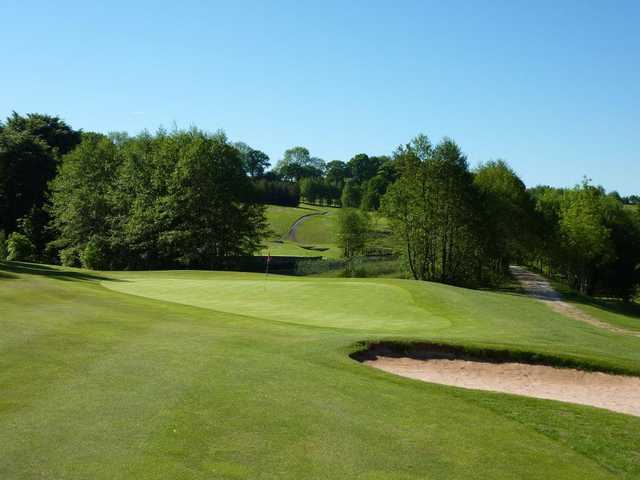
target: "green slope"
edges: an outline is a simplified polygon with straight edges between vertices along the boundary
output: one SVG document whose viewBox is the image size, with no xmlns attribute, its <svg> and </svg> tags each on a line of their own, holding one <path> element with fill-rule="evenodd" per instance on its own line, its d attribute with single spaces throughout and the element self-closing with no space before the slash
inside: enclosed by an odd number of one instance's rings
<svg viewBox="0 0 640 480">
<path fill-rule="evenodd" d="M 315 257 L 321 256 L 327 258 L 338 258 L 340 253 L 336 245 L 337 227 L 335 220 L 337 209 L 329 207 L 323 207 L 307 204 L 301 204 L 300 207 L 287 207 L 268 204 L 266 214 L 270 229 L 274 232 L 269 240 L 265 241 L 265 247 L 258 254 L 265 255 L 270 251 L 271 255 L 280 256 Z M 296 241 L 292 241 L 288 238 L 288 234 L 294 223 L 305 216 L 309 216 L 300 226 Z M 331 216 L 333 228 L 326 232 L 321 228 L 316 228 L 316 219 Z M 324 213 L 326 215 L 310 216 L 316 213 Z"/>
<path fill-rule="evenodd" d="M 524 297 L 397 280 L 359 280 L 270 277 L 266 283 L 261 275 L 201 272 L 125 272 L 105 275 L 11 264 L 0 277 L 0 467 L 0 479 L 56 478 L 279 479 L 437 479 L 638 478 L 640 474 L 640 418 L 574 405 L 440 386 L 404 379 L 353 362 L 347 355 L 355 341 L 377 338 L 441 339 L 459 343 L 493 345 L 566 355 L 640 372 L 640 339 L 611 334 L 565 318 Z"/>
</svg>

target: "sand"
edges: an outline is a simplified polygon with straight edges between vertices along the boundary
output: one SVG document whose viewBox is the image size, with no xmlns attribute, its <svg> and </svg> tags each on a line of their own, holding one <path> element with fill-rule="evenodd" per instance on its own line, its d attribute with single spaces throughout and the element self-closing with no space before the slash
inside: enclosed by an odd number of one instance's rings
<svg viewBox="0 0 640 480">
<path fill-rule="evenodd" d="M 640 378 L 628 376 L 583 371 L 575 369 L 517 363 L 494 363 L 454 359 L 421 359 L 378 356 L 374 359 L 364 360 L 365 364 L 399 375 L 428 382 L 473 389 L 515 394 L 544 399 L 556 400 L 597 407 L 631 415 L 640 416 Z"/>
</svg>

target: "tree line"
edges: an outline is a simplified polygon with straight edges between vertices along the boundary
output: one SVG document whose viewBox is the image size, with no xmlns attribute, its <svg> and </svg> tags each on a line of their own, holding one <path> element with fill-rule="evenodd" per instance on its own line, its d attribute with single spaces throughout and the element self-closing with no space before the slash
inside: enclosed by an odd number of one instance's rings
<svg viewBox="0 0 640 480">
<path fill-rule="evenodd" d="M 516 261 L 545 270 L 548 275 L 558 274 L 564 276 L 572 287 L 585 294 L 610 295 L 626 299 L 632 298 L 640 282 L 640 211 L 636 208 L 627 208 L 615 192 L 608 194 L 603 188 L 594 186 L 587 180 L 571 189 L 539 187 L 528 190 L 513 170 L 503 161 L 487 162 L 472 170 L 458 145 L 452 139 L 446 139 L 434 146 L 426 136 L 420 136 L 394 153 L 393 159 L 399 176 L 382 198 L 382 211 L 390 221 L 409 269 L 414 278 L 463 285 L 476 285 L 496 282 L 506 275 L 508 266 Z"/>
<path fill-rule="evenodd" d="M 300 146 L 288 149 L 272 169 L 268 155 L 243 143 L 231 143 L 222 132 L 211 134 L 198 130 L 146 133 L 131 137 L 120 132 L 108 135 L 75 130 L 59 118 L 40 114 L 19 115 L 14 112 L 0 127 L 0 257 L 100 268 L 218 267 L 227 258 L 254 254 L 267 234 L 265 203 L 297 206 L 300 200 L 346 207 L 339 223 L 346 226 L 338 240 L 348 258 L 365 249 L 367 218 L 359 213 L 378 210 L 388 220 L 396 248 L 412 278 L 469 286 L 500 282 L 513 262 L 528 264 L 551 274 L 563 275 L 579 292 L 632 298 L 640 282 L 640 215 L 635 196 L 623 197 L 585 181 L 572 188 L 535 187 L 529 190 L 505 161 L 491 161 L 470 169 L 466 156 L 453 140 L 446 138 L 435 145 L 423 134 L 386 156 L 354 155 L 350 160 L 325 162 Z"/>
</svg>

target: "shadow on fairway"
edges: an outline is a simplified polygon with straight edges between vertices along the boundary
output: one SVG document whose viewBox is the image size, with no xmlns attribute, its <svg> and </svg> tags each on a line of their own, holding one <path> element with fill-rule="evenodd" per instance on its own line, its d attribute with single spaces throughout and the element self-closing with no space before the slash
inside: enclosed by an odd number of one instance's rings
<svg viewBox="0 0 640 480">
<path fill-rule="evenodd" d="M 20 262 L 0 262 L 0 279 L 15 279 L 19 277 L 14 274 L 24 274 L 44 276 L 58 280 L 69 281 L 111 281 L 120 282 L 121 280 L 96 273 L 92 273 L 62 269 L 46 265 Z"/>
<path fill-rule="evenodd" d="M 591 298 L 572 292 L 565 291 L 561 293 L 565 300 L 575 303 L 579 305 L 584 305 L 599 308 L 608 312 L 632 317 L 638 320 L 638 327 L 640 327 L 640 304 L 633 301 L 626 302 L 616 299 Z"/>
</svg>

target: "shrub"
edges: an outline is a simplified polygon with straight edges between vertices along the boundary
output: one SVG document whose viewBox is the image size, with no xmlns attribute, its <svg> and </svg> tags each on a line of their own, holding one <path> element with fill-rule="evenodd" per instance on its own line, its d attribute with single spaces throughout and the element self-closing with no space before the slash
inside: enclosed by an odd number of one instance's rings
<svg viewBox="0 0 640 480">
<path fill-rule="evenodd" d="M 69 247 L 60 251 L 59 256 L 61 262 L 63 266 L 72 267 L 80 267 L 80 250 L 75 247 Z"/>
<path fill-rule="evenodd" d="M 107 268 L 107 246 L 105 242 L 99 239 L 94 237 L 87 243 L 85 247 L 80 253 L 80 260 L 83 267 L 92 270 L 101 270 Z"/>
<path fill-rule="evenodd" d="M 32 261 L 34 256 L 35 248 L 32 242 L 24 235 L 17 232 L 12 232 L 7 241 L 7 260 L 14 261 Z"/>
</svg>

